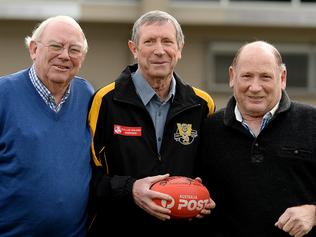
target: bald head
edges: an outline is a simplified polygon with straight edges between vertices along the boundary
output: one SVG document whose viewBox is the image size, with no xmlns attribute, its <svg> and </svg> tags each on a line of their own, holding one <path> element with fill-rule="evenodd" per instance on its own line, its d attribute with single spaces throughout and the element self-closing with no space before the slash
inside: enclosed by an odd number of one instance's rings
<svg viewBox="0 0 316 237">
<path fill-rule="evenodd" d="M 250 52 L 252 53 L 259 52 L 259 51 L 268 55 L 268 54 L 272 54 L 275 59 L 276 64 L 281 70 L 285 68 L 285 66 L 282 60 L 281 54 L 279 52 L 273 45 L 264 41 L 253 41 L 255 42 L 248 43 L 243 45 L 237 52 L 233 60 L 232 65 L 235 69 L 238 64 L 241 54 L 246 54 Z"/>
<path fill-rule="evenodd" d="M 236 99 L 238 108 L 244 119 L 253 121 L 255 120 L 259 122 L 267 112 L 272 110 L 281 99 L 282 91 L 286 86 L 286 77 L 287 73 L 280 54 L 274 46 L 264 41 L 254 41 L 254 42 L 246 44 L 239 49 L 229 70 L 229 85 L 233 90 L 235 99 Z"/>
<path fill-rule="evenodd" d="M 27 36 L 25 39 L 25 43 L 28 48 L 29 48 L 31 41 L 40 41 L 42 34 L 49 25 L 57 23 L 63 23 L 72 25 L 75 28 L 80 32 L 82 33 L 83 41 L 83 49 L 84 53 L 87 53 L 88 48 L 88 44 L 84 33 L 82 29 L 75 19 L 69 16 L 66 16 L 60 15 L 58 16 L 50 17 L 39 24 L 38 27 L 35 28 L 32 33 L 32 36 Z"/>
</svg>

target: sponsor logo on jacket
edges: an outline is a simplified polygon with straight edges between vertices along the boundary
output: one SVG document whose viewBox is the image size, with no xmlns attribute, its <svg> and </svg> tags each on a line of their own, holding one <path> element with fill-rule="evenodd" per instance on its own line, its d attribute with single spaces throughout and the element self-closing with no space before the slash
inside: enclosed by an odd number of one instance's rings
<svg viewBox="0 0 316 237">
<path fill-rule="evenodd" d="M 114 124 L 114 134 L 118 135 L 127 136 L 142 136 L 142 127 L 131 127 L 119 125 Z"/>
<path fill-rule="evenodd" d="M 174 133 L 174 137 L 175 141 L 179 142 L 183 145 L 190 145 L 198 135 L 197 131 L 192 129 L 192 124 L 178 123 L 177 124 L 177 129 L 175 135 Z"/>
</svg>

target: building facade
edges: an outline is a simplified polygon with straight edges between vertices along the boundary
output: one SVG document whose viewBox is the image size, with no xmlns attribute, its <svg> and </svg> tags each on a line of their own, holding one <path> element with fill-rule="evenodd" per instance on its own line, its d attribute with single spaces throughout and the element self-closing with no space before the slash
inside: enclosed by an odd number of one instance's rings
<svg viewBox="0 0 316 237">
<path fill-rule="evenodd" d="M 89 45 L 88 54 L 80 75 L 90 80 L 96 89 L 114 80 L 127 64 L 133 63 L 133 59 L 126 44 L 131 36 L 132 24 L 141 14 L 149 10 L 160 9 L 168 12 L 178 19 L 183 28 L 185 39 L 185 45 L 181 59 L 176 70 L 181 77 L 187 82 L 208 91 L 214 98 L 218 108 L 225 106 L 231 91 L 228 85 L 228 67 L 236 50 L 243 44 L 256 39 L 268 41 L 276 46 L 281 52 L 288 69 L 288 78 L 287 89 L 291 98 L 297 100 L 316 105 L 316 0 L 260 0 L 247 1 L 243 0 L 118 0 L 76 0 L 68 1 L 56 0 L 52 1 L 44 0 L 25 1 L 21 0 L 0 1 L 0 48 L 1 52 L 0 65 L 0 75 L 4 75 L 29 66 L 31 62 L 28 52 L 24 44 L 24 37 L 31 34 L 34 25 L 45 18 L 55 15 L 70 15 L 79 21 L 85 31 Z"/>
</svg>

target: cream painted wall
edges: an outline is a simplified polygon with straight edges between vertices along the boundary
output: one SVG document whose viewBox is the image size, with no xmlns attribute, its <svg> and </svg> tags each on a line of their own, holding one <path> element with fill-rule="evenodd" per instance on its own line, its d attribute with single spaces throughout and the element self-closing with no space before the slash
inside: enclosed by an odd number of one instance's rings
<svg viewBox="0 0 316 237">
<path fill-rule="evenodd" d="M 31 59 L 30 61 L 28 50 L 25 46 L 24 42 L 24 38 L 33 30 L 33 26 L 35 22 L 29 23 L 31 22 L 0 21 L 0 50 L 1 54 L 0 61 L 0 76 L 11 73 L 26 67 L 31 64 Z"/>
<path fill-rule="evenodd" d="M 182 52 L 182 58 L 179 62 L 176 69 L 176 72 L 178 72 L 184 81 L 194 86 L 198 87 L 202 87 L 204 75 L 204 70 L 203 59 L 204 55 L 203 50 L 204 50 L 203 45 L 202 45 L 197 42 L 187 40 L 185 44 L 184 48 Z"/>
<path fill-rule="evenodd" d="M 127 44 L 130 37 L 131 28 L 127 25 L 123 25 L 97 24 L 90 23 L 82 25 L 89 43 L 89 50 L 80 74 L 91 81 L 95 88 L 96 89 L 115 80 L 119 74 L 127 64 L 131 63 L 131 56 Z"/>
<path fill-rule="evenodd" d="M 185 45 L 181 60 L 177 66 L 176 71 L 183 79 L 186 82 L 197 87 L 204 89 L 206 84 L 207 61 L 206 59 L 209 41 L 221 41 L 236 40 L 249 41 L 255 38 L 264 39 L 271 41 L 290 42 L 312 42 L 316 43 L 316 31 L 310 28 L 303 28 L 294 30 L 289 28 L 241 27 L 199 26 L 189 25 L 183 27 L 185 38 Z M 96 89 L 116 79 L 116 78 L 126 65 L 133 62 L 132 57 L 127 46 L 127 42 L 130 36 L 132 25 L 125 23 L 107 23 L 83 22 L 81 24 L 86 34 L 89 44 L 89 52 L 81 70 L 80 75 L 88 79 L 93 84 Z M 31 65 L 31 61 L 27 50 L 24 45 L 24 37 L 30 34 L 37 21 L 18 21 L 0 20 L 0 76 L 14 72 Z M 219 93 L 211 90 L 211 95 L 213 96 L 218 108 L 224 107 L 231 93 Z M 316 95 L 311 95 L 291 96 L 292 98 L 301 101 L 316 105 Z"/>
<path fill-rule="evenodd" d="M 81 23 L 83 29 L 88 40 L 89 48 L 85 61 L 80 72 L 80 76 L 84 77 L 90 81 L 96 89 L 114 80 L 127 64 L 133 62 L 127 46 L 127 42 L 130 37 L 130 26 L 125 24 L 124 25 L 118 24 Z M 37 22 L 33 21 L 0 21 L 0 50 L 1 54 L 0 61 L 0 76 L 6 75 L 30 66 L 32 62 L 29 56 L 28 50 L 24 44 L 24 40 L 25 36 L 30 35 Z"/>
</svg>

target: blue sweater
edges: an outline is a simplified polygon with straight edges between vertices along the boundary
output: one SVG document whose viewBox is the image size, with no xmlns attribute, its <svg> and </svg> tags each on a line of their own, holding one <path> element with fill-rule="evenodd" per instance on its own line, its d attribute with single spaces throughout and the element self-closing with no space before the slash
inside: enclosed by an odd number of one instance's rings
<svg viewBox="0 0 316 237">
<path fill-rule="evenodd" d="M 91 135 L 86 121 L 89 103 L 93 93 L 93 87 L 84 80 L 76 77 L 71 82 L 71 93 L 59 112 L 55 113 L 45 103 L 29 80 L 28 69 L 0 78 L 0 237 L 10 236 L 37 237 L 81 237 L 85 235 L 86 210 L 91 172 L 90 163 L 90 151 Z"/>
</svg>

